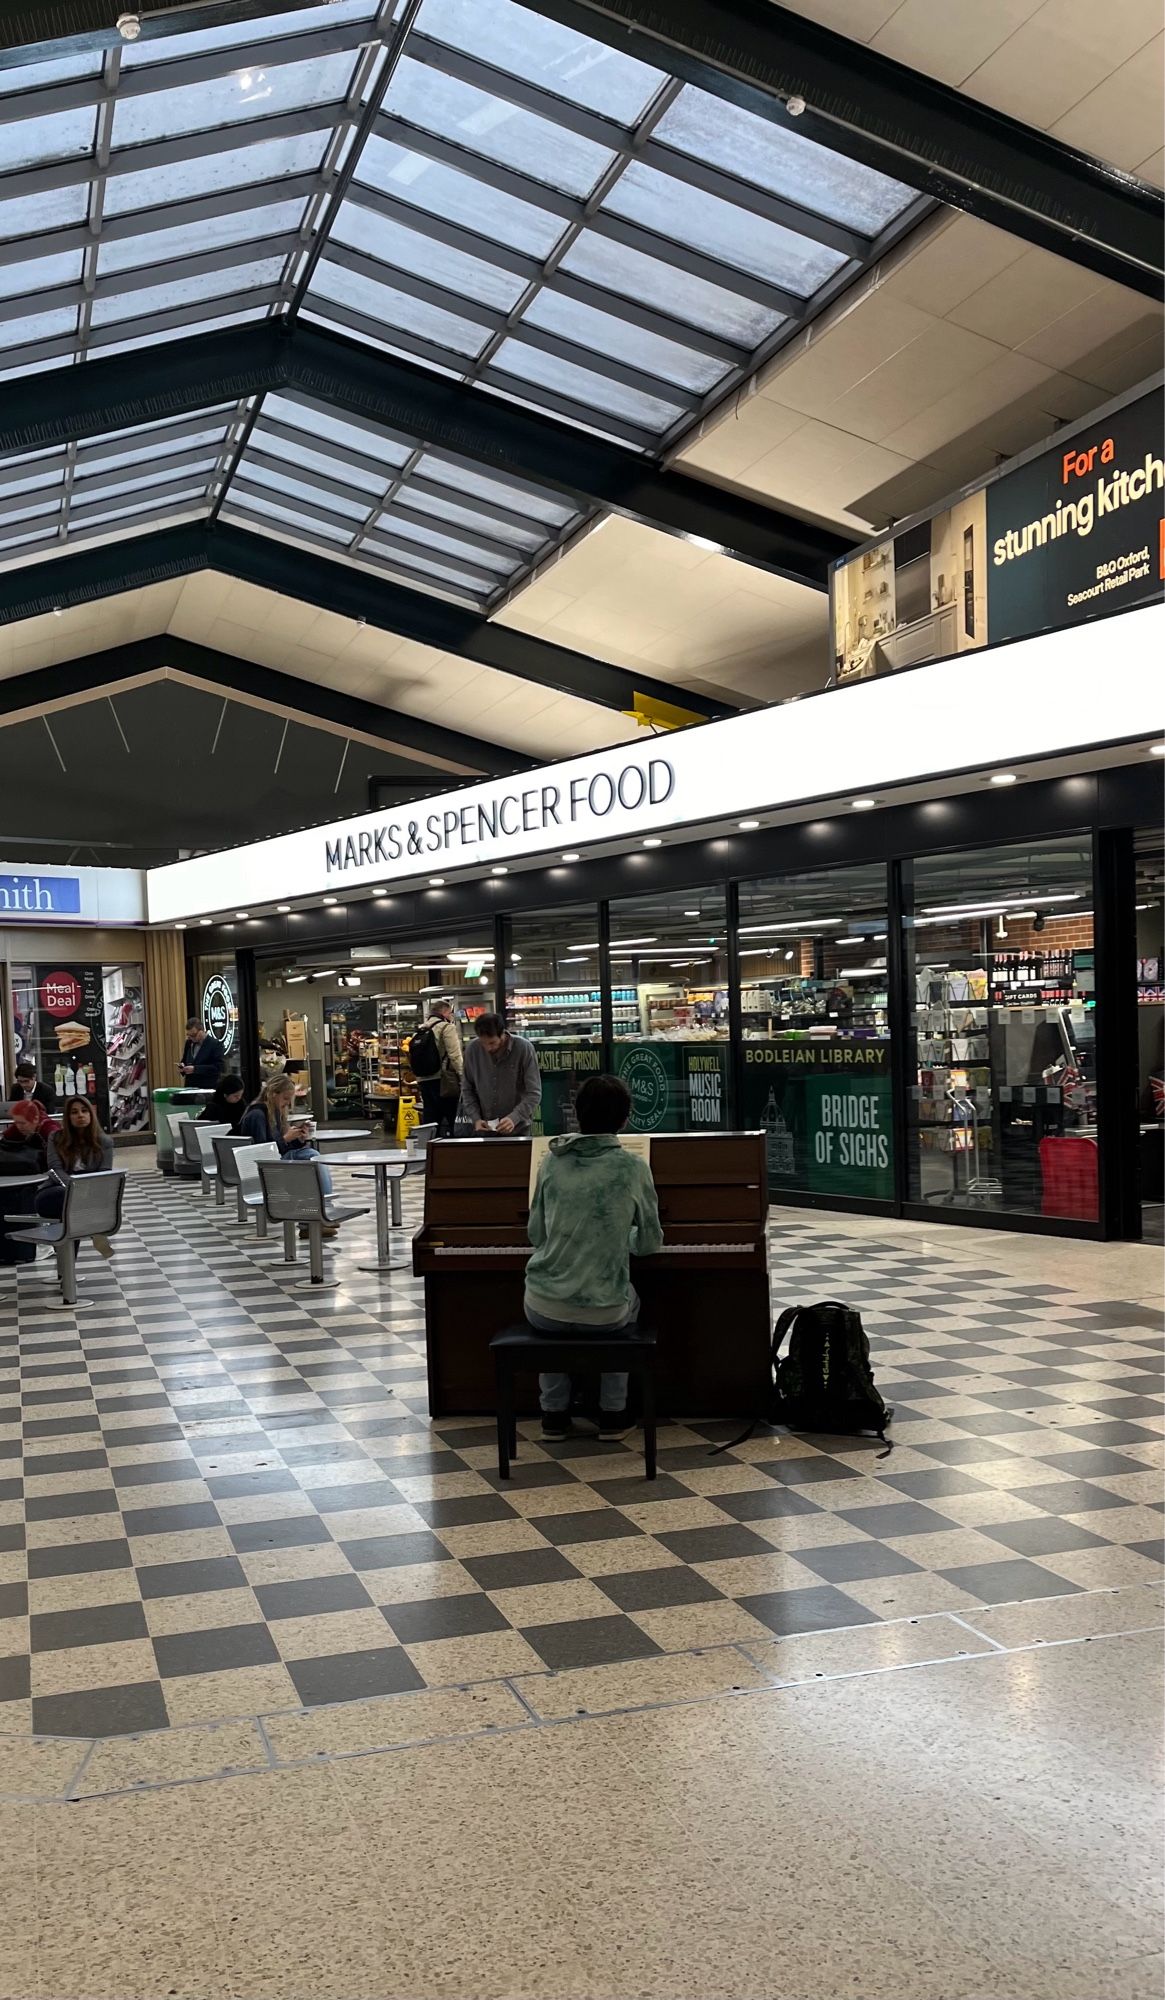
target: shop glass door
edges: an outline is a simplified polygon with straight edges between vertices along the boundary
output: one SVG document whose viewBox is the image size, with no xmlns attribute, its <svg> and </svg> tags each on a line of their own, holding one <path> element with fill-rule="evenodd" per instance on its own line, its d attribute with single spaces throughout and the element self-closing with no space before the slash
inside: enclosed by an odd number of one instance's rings
<svg viewBox="0 0 1165 2000">
<path fill-rule="evenodd" d="M 613 1026 L 612 1068 L 628 1086 L 632 1099 L 630 1129 L 647 1133 L 725 1130 L 728 1122 L 729 1048 L 726 911 L 722 887 L 621 900 L 610 905 L 610 954 Z"/>
<path fill-rule="evenodd" d="M 510 1031 L 529 1040 L 534 1045 L 542 1080 L 542 1102 L 533 1126 L 534 1132 L 554 1135 L 577 1129 L 573 1104 L 585 1077 L 602 1072 L 603 1062 L 597 908 L 577 905 L 515 915 L 507 924 L 506 1023 Z"/>
<path fill-rule="evenodd" d="M 1138 1047 L 1138 1166 L 1143 1240 L 1157 1244 L 1165 1243 L 1165 845 L 1159 828 L 1136 833 L 1135 846 L 1136 968 Z"/>
<path fill-rule="evenodd" d="M 887 973 L 886 869 L 881 864 L 743 882 L 739 894 L 739 952 L 742 1029 L 739 1124 L 765 1132 L 770 1190 L 879 1201 L 893 1200 L 893 1125 Z"/>
<path fill-rule="evenodd" d="M 911 1200 L 929 1205 L 1093 1222 L 1099 1219 L 1092 850 L 1088 835 L 1027 845 L 958 852 L 905 864 L 904 964 L 913 1005 L 909 1084 L 908 1192 Z"/>
</svg>

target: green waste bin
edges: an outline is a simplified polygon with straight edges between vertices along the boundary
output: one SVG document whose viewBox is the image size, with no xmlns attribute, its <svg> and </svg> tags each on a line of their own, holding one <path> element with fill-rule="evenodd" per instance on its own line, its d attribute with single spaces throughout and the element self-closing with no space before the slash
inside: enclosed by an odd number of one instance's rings
<svg viewBox="0 0 1165 2000">
<path fill-rule="evenodd" d="M 152 1096 L 157 1164 L 160 1171 L 167 1176 L 176 1172 L 173 1136 L 169 1121 L 171 1116 L 177 1114 L 190 1118 L 197 1118 L 206 1102 L 212 1097 L 213 1092 L 205 1089 L 194 1089 L 185 1086 L 154 1089 Z"/>
</svg>

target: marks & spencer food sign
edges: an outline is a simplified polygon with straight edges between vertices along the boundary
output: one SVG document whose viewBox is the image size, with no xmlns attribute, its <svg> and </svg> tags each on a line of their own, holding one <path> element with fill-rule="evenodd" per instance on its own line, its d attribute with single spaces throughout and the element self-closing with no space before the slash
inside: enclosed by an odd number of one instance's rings
<svg viewBox="0 0 1165 2000">
<path fill-rule="evenodd" d="M 454 864 L 473 859 L 477 848 L 515 836 L 576 832 L 584 825 L 588 832 L 618 832 L 619 822 L 647 807 L 660 807 L 670 798 L 676 785 L 673 765 L 664 759 L 630 760 L 617 769 L 603 769 L 570 777 L 559 783 L 541 783 L 476 798 L 413 818 L 400 817 L 324 841 L 327 875 L 345 877 L 365 869 L 375 871 L 411 857 Z"/>
</svg>

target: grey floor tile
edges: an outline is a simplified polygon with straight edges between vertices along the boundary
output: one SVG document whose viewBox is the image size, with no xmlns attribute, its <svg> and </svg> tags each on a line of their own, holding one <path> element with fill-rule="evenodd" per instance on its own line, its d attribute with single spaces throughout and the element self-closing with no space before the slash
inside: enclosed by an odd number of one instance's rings
<svg viewBox="0 0 1165 2000">
<path fill-rule="evenodd" d="M 683 1563 L 707 1563 L 749 1556 L 771 1556 L 775 1553 L 772 1544 L 741 1524 L 727 1523 L 722 1527 L 718 1526 L 661 1532 L 655 1538 Z"/>
<path fill-rule="evenodd" d="M 462 1558 L 461 1565 L 481 1588 L 488 1591 L 515 1588 L 525 1588 L 576 1579 L 581 1573 L 557 1548 L 544 1547 L 483 1556 Z"/>
<path fill-rule="evenodd" d="M 316 1515 L 305 1515 L 228 1526 L 228 1535 L 238 1555 L 250 1554 L 273 1548 L 305 1547 L 331 1542 L 332 1538 L 325 1524 Z"/>
<path fill-rule="evenodd" d="M 167 1728 L 169 1723 L 161 1682 L 149 1681 L 124 1686 L 33 1698 L 32 1707 L 34 1733 L 49 1736 L 97 1737 L 129 1734 Z"/>
<path fill-rule="evenodd" d="M 879 1623 L 877 1615 L 840 1590 L 827 1584 L 747 1596 L 739 1600 L 744 1609 L 778 1635 L 813 1632 L 867 1623 Z"/>
<path fill-rule="evenodd" d="M 28 1551 L 28 1572 L 30 1579 L 42 1579 L 55 1576 L 96 1572 L 131 1567 L 131 1557 L 128 1541 L 112 1538 L 90 1543 L 67 1544 Z"/>
<path fill-rule="evenodd" d="M 551 1668 L 559 1671 L 652 1656 L 663 1650 L 626 1616 L 616 1614 L 609 1617 L 598 1617 L 522 1628 L 522 1636 Z"/>
<path fill-rule="evenodd" d="M 989 1562 L 944 1570 L 939 1573 L 957 1586 L 989 1604 L 1001 1604 L 1023 1599 L 1068 1595 L 1079 1588 L 1031 1560 L 1016 1558 L 995 1563 Z"/>
<path fill-rule="evenodd" d="M 723 1599 L 724 1594 L 691 1568 L 681 1564 L 600 1576 L 595 1579 L 597 1585 L 622 1611 L 630 1613 Z"/>
<path fill-rule="evenodd" d="M 213 1502 L 203 1501 L 144 1508 L 123 1508 L 123 1520 L 126 1534 L 132 1538 L 177 1534 L 221 1526 L 221 1518 Z"/>
<path fill-rule="evenodd" d="M 232 1556 L 175 1561 L 143 1566 L 136 1571 L 137 1582 L 143 1601 L 152 1601 L 170 1596 L 179 1596 L 247 1587 L 247 1578 L 238 1559 Z"/>
<path fill-rule="evenodd" d="M 533 1524 L 548 1542 L 558 1546 L 617 1538 L 631 1538 L 641 1535 L 642 1531 L 625 1515 L 615 1508 L 605 1506 L 571 1513 L 540 1516 Z"/>
<path fill-rule="evenodd" d="M 1104 1537 L 1068 1520 L 1051 1515 L 1039 1518 L 994 1524 L 984 1523 L 979 1526 L 978 1533 L 1002 1544 L 1023 1556 L 1038 1558 L 1085 1547 L 1105 1546 Z M 1096 1518 L 1102 1522 L 1104 1517 L 1101 1513 Z"/>
<path fill-rule="evenodd" d="M 403 1645 L 418 1645 L 431 1641 L 465 1637 L 473 1634 L 509 1629 L 509 1621 L 484 1592 L 457 1594 L 441 1598 L 388 1605 L 381 1612 L 393 1632 Z"/>
<path fill-rule="evenodd" d="M 306 1617 L 368 1608 L 374 1602 L 356 1575 L 337 1574 L 291 1582 L 255 1586 L 255 1594 L 265 1617 L 271 1620 Z"/>
<path fill-rule="evenodd" d="M 120 1641 L 149 1637 L 142 1603 L 128 1601 L 64 1612 L 33 1614 L 30 1621 L 31 1653 L 37 1654 L 52 1650 L 111 1644 Z"/>
<path fill-rule="evenodd" d="M 450 1552 L 437 1536 L 426 1530 L 397 1535 L 368 1537 L 343 1542 L 339 1546 L 354 1570 L 359 1571 L 452 1560 Z"/>
<path fill-rule="evenodd" d="M 959 1525 L 939 1512 L 915 1500 L 905 1500 L 849 1510 L 838 1509 L 840 1518 L 862 1533 L 884 1540 L 920 1534 L 940 1533 L 957 1529 Z"/>
<path fill-rule="evenodd" d="M 820 1508 L 799 1490 L 785 1486 L 773 1485 L 766 1488 L 752 1488 L 736 1493 L 716 1493 L 714 1505 L 738 1521 L 790 1518 L 821 1512 Z"/>
<path fill-rule="evenodd" d="M 415 1511 L 434 1529 L 475 1524 L 513 1518 L 516 1512 L 500 1494 L 488 1491 L 473 1495 L 415 1502 Z"/>
<path fill-rule="evenodd" d="M 885 1544 L 872 1541 L 833 1544 L 822 1547 L 797 1550 L 797 1561 L 832 1583 L 857 1582 L 918 1571 L 921 1565 Z"/>
<path fill-rule="evenodd" d="M 424 1686 L 422 1677 L 404 1649 L 399 1645 L 365 1651 L 290 1662 L 287 1668 L 302 1703 L 308 1707 L 364 1699 L 374 1696 L 399 1693 Z"/>
<path fill-rule="evenodd" d="M 220 1627 L 154 1638 L 153 1644 L 159 1671 L 163 1679 L 196 1674 L 219 1672 L 246 1667 L 278 1663 L 280 1655 L 271 1633 L 265 1623 L 253 1622 L 234 1626 Z"/>
</svg>

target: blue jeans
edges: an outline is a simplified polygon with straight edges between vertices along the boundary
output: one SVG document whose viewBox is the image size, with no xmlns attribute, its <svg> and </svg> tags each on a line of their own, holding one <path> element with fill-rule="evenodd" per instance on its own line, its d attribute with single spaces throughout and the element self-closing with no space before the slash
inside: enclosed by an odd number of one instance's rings
<svg viewBox="0 0 1165 2000">
<path fill-rule="evenodd" d="M 539 1373 L 540 1405 L 543 1413 L 563 1413 L 569 1410 L 572 1378 L 566 1373 L 553 1371 Z M 625 1410 L 629 1376 L 623 1372 L 603 1372 L 600 1377 L 600 1407 L 603 1412 L 613 1413 Z M 538 1331 L 578 1337 L 581 1331 L 578 1324 L 549 1318 L 527 1307 L 524 1314 L 529 1325 Z M 632 1330 L 637 1322 L 630 1320 L 622 1326 L 601 1329 L 603 1336 L 615 1338 Z"/>
<path fill-rule="evenodd" d="M 289 1146 L 282 1156 L 284 1160 L 294 1162 L 316 1160 L 321 1158 L 319 1151 L 308 1144 Z M 325 1165 L 319 1169 L 319 1178 L 324 1194 L 330 1196 L 333 1191 L 333 1184 L 330 1171 Z"/>
</svg>

